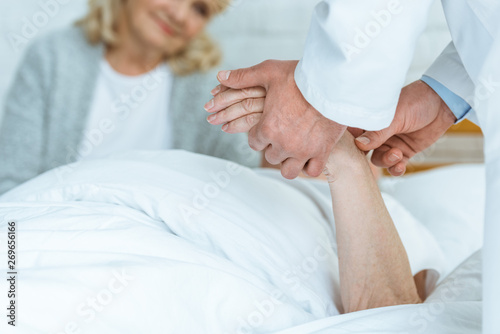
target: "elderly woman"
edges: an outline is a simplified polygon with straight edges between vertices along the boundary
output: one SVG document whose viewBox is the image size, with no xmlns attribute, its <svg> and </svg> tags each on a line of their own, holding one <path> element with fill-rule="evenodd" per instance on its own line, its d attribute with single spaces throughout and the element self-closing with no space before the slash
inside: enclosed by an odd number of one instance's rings
<svg viewBox="0 0 500 334">
<path fill-rule="evenodd" d="M 261 156 L 248 147 L 245 135 L 233 138 L 208 125 L 202 107 L 207 97 L 208 88 L 214 85 L 215 74 L 200 74 L 214 67 L 221 57 L 220 52 L 204 31 L 209 20 L 227 7 L 229 0 L 91 0 L 89 13 L 74 26 L 53 33 L 34 42 L 26 54 L 6 101 L 4 118 L 0 132 L 0 194 L 33 177 L 55 167 L 84 159 L 97 158 L 129 150 L 182 149 L 232 160 L 251 167 L 260 165 Z"/>
</svg>

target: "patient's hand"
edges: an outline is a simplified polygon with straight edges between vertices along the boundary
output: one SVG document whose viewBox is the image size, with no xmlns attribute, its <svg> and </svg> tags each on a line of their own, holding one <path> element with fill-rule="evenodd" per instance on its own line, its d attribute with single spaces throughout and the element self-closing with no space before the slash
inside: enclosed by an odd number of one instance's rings
<svg viewBox="0 0 500 334">
<path fill-rule="evenodd" d="M 319 176 L 325 165 L 329 153 L 347 127 L 328 119 L 311 106 L 303 97 L 296 85 L 293 74 L 298 61 L 267 61 L 251 68 L 219 72 L 218 79 L 222 84 L 236 89 L 259 86 L 264 87 L 266 91 L 266 101 L 263 107 L 263 114 L 249 114 L 250 120 L 246 122 L 253 125 L 248 131 L 249 144 L 251 148 L 257 151 L 264 151 L 264 155 L 267 161 L 272 164 L 281 163 L 281 173 L 285 178 L 292 179 L 298 176 L 303 168 L 310 176 Z M 213 112 L 221 111 L 228 107 L 226 102 L 218 100 L 218 95 L 214 91 L 215 97 L 207 106 Z M 259 121 L 253 126 L 258 117 Z"/>
<path fill-rule="evenodd" d="M 205 105 L 205 109 L 213 114 L 207 117 L 207 121 L 211 124 L 215 125 L 219 125 L 223 124 L 222 130 L 228 133 L 236 133 L 247 132 L 260 121 L 263 112 L 266 93 L 265 89 L 261 87 L 255 87 L 244 89 L 232 89 L 219 85 L 211 92 L 216 97 Z M 221 111 L 212 109 L 215 102 L 222 103 L 229 106 Z"/>
<path fill-rule="evenodd" d="M 266 92 L 262 87 L 255 87 L 247 89 L 231 89 L 222 85 L 218 85 L 212 92 L 216 99 L 231 106 L 221 111 L 214 111 L 209 108 L 211 104 L 210 101 L 205 107 L 208 112 L 215 112 L 207 117 L 207 121 L 214 125 L 219 125 L 223 124 L 222 130 L 228 133 L 234 133 L 247 132 L 255 125 L 259 122 L 262 116 L 265 102 Z M 333 171 L 340 171 L 340 167 L 345 168 L 352 167 L 355 161 L 358 165 L 362 160 L 366 161 L 365 155 L 357 147 L 354 142 L 354 138 L 351 134 L 346 132 L 338 143 L 330 155 L 329 161 L 325 169 L 330 171 L 329 176 L 333 175 Z M 267 167 L 279 168 L 279 165 L 271 165 L 266 163 L 262 166 Z M 263 162 L 268 162 L 264 158 Z"/>
</svg>

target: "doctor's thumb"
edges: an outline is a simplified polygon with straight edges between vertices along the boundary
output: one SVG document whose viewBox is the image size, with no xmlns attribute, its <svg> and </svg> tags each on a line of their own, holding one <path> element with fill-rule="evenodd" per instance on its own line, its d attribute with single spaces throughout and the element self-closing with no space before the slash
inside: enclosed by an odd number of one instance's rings
<svg viewBox="0 0 500 334">
<path fill-rule="evenodd" d="M 220 71 L 217 76 L 218 81 L 223 85 L 230 88 L 235 89 L 241 89 L 259 86 L 264 86 L 265 84 L 262 71 L 258 65 L 252 67 L 234 70 L 226 71 Z"/>
<path fill-rule="evenodd" d="M 378 131 L 369 131 L 365 132 L 356 138 L 355 142 L 358 148 L 363 151 L 368 151 L 376 149 L 383 145 L 393 134 L 389 129 L 385 129 Z"/>
</svg>

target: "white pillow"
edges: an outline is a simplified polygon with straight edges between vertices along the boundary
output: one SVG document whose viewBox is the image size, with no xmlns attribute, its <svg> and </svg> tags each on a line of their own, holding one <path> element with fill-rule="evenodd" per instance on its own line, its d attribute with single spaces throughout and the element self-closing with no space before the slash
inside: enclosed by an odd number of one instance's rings
<svg viewBox="0 0 500 334">
<path fill-rule="evenodd" d="M 398 178 L 384 178 L 380 180 L 379 185 L 382 191 L 394 196 L 409 211 L 426 226 L 439 242 L 446 257 L 448 265 L 447 274 L 482 246 L 485 199 L 485 170 L 483 164 L 469 164 L 446 167 Z"/>
</svg>

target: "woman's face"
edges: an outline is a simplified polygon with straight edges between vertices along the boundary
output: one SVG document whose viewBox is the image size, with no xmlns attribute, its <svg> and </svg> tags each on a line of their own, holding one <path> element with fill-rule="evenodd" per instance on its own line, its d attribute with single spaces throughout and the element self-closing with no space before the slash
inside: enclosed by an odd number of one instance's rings
<svg viewBox="0 0 500 334">
<path fill-rule="evenodd" d="M 185 48 L 192 39 L 202 32 L 209 20 L 214 14 L 214 9 L 215 1 L 221 0 L 123 0 L 126 2 L 125 7 L 125 18 L 130 32 L 133 37 L 138 39 L 146 46 L 161 50 L 168 56 L 176 53 Z"/>
</svg>

